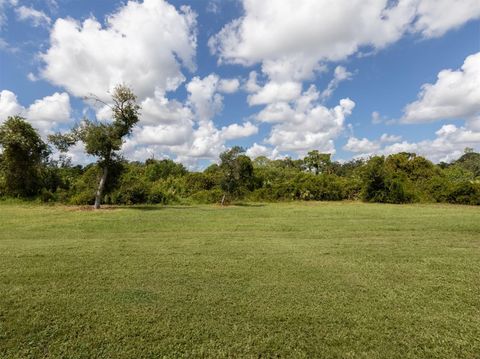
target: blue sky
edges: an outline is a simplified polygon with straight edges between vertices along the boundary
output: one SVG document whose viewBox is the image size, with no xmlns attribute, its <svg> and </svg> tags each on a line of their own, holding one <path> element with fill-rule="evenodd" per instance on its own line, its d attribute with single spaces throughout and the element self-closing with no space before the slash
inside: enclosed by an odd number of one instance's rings
<svg viewBox="0 0 480 359">
<path fill-rule="evenodd" d="M 273 158 L 287 156 L 298 157 L 313 149 L 332 153 L 337 160 L 402 151 L 418 152 L 436 162 L 456 159 L 466 146 L 480 150 L 480 4 L 477 0 L 403 0 L 337 1 L 333 7 L 327 0 L 274 1 L 232 0 L 177 1 L 147 0 L 138 2 L 75 0 L 50 0 L 40 1 L 0 0 L 0 122 L 15 114 L 25 116 L 43 135 L 67 129 L 86 116 L 108 121 L 109 111 L 81 98 L 92 93 L 108 101 L 108 92 L 117 83 L 123 82 L 132 87 L 142 105 L 142 121 L 124 146 L 124 154 L 128 159 L 143 160 L 152 156 L 173 158 L 193 167 L 202 166 L 217 158 L 220 152 L 233 145 L 242 145 L 252 157 L 263 155 Z M 77 147 L 70 153 L 78 163 L 92 161 Z"/>
</svg>

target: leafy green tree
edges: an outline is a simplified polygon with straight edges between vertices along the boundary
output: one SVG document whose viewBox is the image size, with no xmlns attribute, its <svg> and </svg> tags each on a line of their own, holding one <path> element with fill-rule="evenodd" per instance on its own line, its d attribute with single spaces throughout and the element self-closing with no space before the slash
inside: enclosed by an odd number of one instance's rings
<svg viewBox="0 0 480 359">
<path fill-rule="evenodd" d="M 459 166 L 473 173 L 474 177 L 480 177 L 480 153 L 476 153 L 470 148 L 466 148 L 465 150 L 465 154 L 460 157 L 459 159 L 454 162 L 454 166 L 455 165 Z"/>
<path fill-rule="evenodd" d="M 113 105 L 111 106 L 113 121 L 110 123 L 102 123 L 85 119 L 82 124 L 66 134 L 57 134 L 49 137 L 50 141 L 56 145 L 61 151 L 65 151 L 71 146 L 79 141 L 84 143 L 86 153 L 98 158 L 98 164 L 102 171 L 95 197 L 94 209 L 99 209 L 109 170 L 109 168 L 121 159 L 118 152 L 121 148 L 125 137 L 131 134 L 132 129 L 139 120 L 139 115 L 140 107 L 137 103 L 137 99 L 131 89 L 124 85 L 118 85 L 114 90 L 112 97 Z"/>
<path fill-rule="evenodd" d="M 160 179 L 165 179 L 169 177 L 169 176 L 178 177 L 184 176 L 187 172 L 186 168 L 181 164 L 177 163 L 170 159 L 164 159 L 159 161 L 152 159 L 148 159 L 145 164 L 146 166 L 145 170 L 145 174 L 147 179 L 152 182 L 156 181 Z"/>
<path fill-rule="evenodd" d="M 303 159 L 305 167 L 310 171 L 313 172 L 317 175 L 320 173 L 330 173 L 332 168 L 331 154 L 327 153 L 320 153 L 317 149 L 312 151 L 308 152 L 307 156 Z"/>
<path fill-rule="evenodd" d="M 447 197 L 447 201 L 451 203 L 473 205 L 480 205 L 480 184 L 469 181 L 463 181 L 465 182 L 460 182 L 453 185 L 450 192 Z"/>
<path fill-rule="evenodd" d="M 250 158 L 244 154 L 245 150 L 239 146 L 235 146 L 219 155 L 221 160 L 220 167 L 223 175 L 220 183 L 221 187 L 230 197 L 238 194 L 244 189 L 252 189 L 254 179 L 252 162 Z M 222 205 L 225 200 L 225 195 L 222 200 Z"/>
<path fill-rule="evenodd" d="M 265 156 L 260 156 L 256 158 L 255 158 L 252 163 L 254 167 L 254 168 L 258 168 L 267 167 L 271 165 L 272 161 L 268 158 Z"/>
<path fill-rule="evenodd" d="M 347 162 L 342 163 L 336 162 L 332 162 L 332 173 L 338 175 L 336 176 L 345 177 L 355 177 L 357 171 L 365 164 L 365 160 L 361 158 L 357 159 L 353 159 Z"/>
<path fill-rule="evenodd" d="M 40 190 L 42 185 L 41 180 L 41 173 L 42 167 L 50 152 L 48 147 L 41 138 L 35 129 L 23 118 L 19 116 L 8 117 L 8 119 L 0 127 L 0 145 L 3 150 L 1 165 L 1 169 L 4 177 L 4 183 L 7 194 L 13 196 L 26 197 L 36 195 Z"/>
<path fill-rule="evenodd" d="M 411 183 L 405 173 L 399 171 L 395 172 L 387 165 L 384 156 L 373 156 L 364 167 L 362 172 L 363 186 L 362 196 L 364 200 L 369 202 L 392 203 L 406 203 L 411 202 L 415 199 L 410 185 Z"/>
<path fill-rule="evenodd" d="M 404 173 L 411 181 L 419 182 L 430 179 L 432 177 L 440 173 L 439 169 L 435 167 L 433 163 L 421 156 L 417 156 L 415 153 L 402 152 L 390 155 L 386 158 L 385 163 L 390 172 L 398 173 Z"/>
</svg>

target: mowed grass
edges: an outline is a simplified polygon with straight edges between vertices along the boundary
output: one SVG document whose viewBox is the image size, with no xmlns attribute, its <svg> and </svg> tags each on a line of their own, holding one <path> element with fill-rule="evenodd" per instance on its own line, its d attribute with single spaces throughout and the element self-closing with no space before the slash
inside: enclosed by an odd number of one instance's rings
<svg viewBox="0 0 480 359">
<path fill-rule="evenodd" d="M 380 205 L 356 203 L 293 203 L 243 206 L 148 207 L 108 209 L 97 212 L 57 206 L 0 205 L 0 358 L 174 358 L 178 357 L 245 358 L 480 358 L 480 207 L 425 205 Z"/>
</svg>

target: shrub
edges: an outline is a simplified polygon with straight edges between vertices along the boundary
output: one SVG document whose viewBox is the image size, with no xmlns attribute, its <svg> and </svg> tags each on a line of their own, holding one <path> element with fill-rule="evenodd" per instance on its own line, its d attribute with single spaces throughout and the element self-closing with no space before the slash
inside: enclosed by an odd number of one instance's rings
<svg viewBox="0 0 480 359">
<path fill-rule="evenodd" d="M 118 189 L 114 191 L 109 195 L 110 199 L 105 202 L 115 204 L 124 204 L 128 205 L 146 203 L 149 195 L 149 190 L 147 185 L 140 181 L 138 182 L 134 182 L 122 183 Z"/>
<path fill-rule="evenodd" d="M 195 193 L 201 191 L 207 191 L 212 189 L 216 186 L 215 178 L 211 175 L 203 173 L 190 173 L 185 176 L 185 191 L 186 195 Z"/>
<path fill-rule="evenodd" d="M 157 181 L 150 189 L 148 196 L 147 202 L 153 204 L 167 204 L 179 202 L 179 198 L 175 195 L 176 191 L 172 185 L 174 182 L 168 180 L 166 181 Z"/>
<path fill-rule="evenodd" d="M 391 170 L 392 169 L 385 166 L 385 158 L 382 156 L 375 156 L 369 160 L 363 170 L 362 175 L 363 185 L 362 196 L 363 200 L 369 202 L 392 203 L 406 203 L 413 202 L 415 198 L 413 187 L 410 181 L 404 173 Z"/>
<path fill-rule="evenodd" d="M 224 193 L 222 190 L 218 189 L 214 189 L 210 190 L 205 190 L 194 193 L 190 198 L 195 202 L 198 203 L 207 204 L 220 203 L 223 197 Z"/>
<path fill-rule="evenodd" d="M 451 190 L 447 196 L 447 201 L 450 203 L 461 204 L 476 205 L 480 205 L 480 184 L 468 181 L 464 181 L 453 186 Z"/>
<path fill-rule="evenodd" d="M 94 191 L 90 190 L 91 191 L 83 191 L 79 193 L 77 193 L 71 196 L 69 200 L 69 203 L 75 205 L 93 205 L 95 198 L 95 196 Z"/>
<path fill-rule="evenodd" d="M 44 188 L 43 188 L 40 193 L 39 198 L 41 201 L 45 203 L 54 202 L 56 201 L 56 196 L 50 191 Z"/>
</svg>

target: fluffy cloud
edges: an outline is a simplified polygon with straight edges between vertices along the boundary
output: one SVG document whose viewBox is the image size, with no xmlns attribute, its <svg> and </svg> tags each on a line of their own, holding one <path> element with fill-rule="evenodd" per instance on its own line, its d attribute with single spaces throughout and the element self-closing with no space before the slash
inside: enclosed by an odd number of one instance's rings
<svg viewBox="0 0 480 359">
<path fill-rule="evenodd" d="M 246 155 L 254 159 L 261 156 L 265 156 L 271 159 L 275 159 L 279 157 L 279 155 L 278 150 L 274 149 L 275 148 L 268 147 L 254 143 L 251 147 L 246 150 Z"/>
<path fill-rule="evenodd" d="M 229 94 L 234 93 L 239 89 L 240 85 L 240 83 L 238 79 L 221 79 L 219 83 L 219 91 L 225 93 Z"/>
<path fill-rule="evenodd" d="M 189 142 L 193 137 L 195 121 L 194 120 L 195 115 L 190 107 L 176 100 L 170 100 L 165 97 L 163 93 L 157 92 L 154 97 L 149 97 L 141 102 L 142 114 L 139 126 L 134 129 L 134 137 L 128 141 L 129 145 L 126 150 L 131 151 L 136 150 L 134 144 L 141 145 L 153 145 L 165 152 L 167 152 L 170 146 L 179 146 Z"/>
<path fill-rule="evenodd" d="M 187 120 L 188 121 L 180 121 L 169 124 L 161 124 L 154 126 L 145 126 L 139 127 L 135 134 L 134 138 L 137 143 L 145 145 L 161 145 L 168 148 L 170 146 L 177 146 L 188 142 L 191 138 L 193 133 L 193 123 Z"/>
<path fill-rule="evenodd" d="M 318 103 L 319 93 L 315 87 L 311 86 L 308 90 L 303 93 L 300 97 L 291 104 L 285 103 L 278 103 L 268 106 L 260 112 L 257 118 L 260 121 L 264 121 L 273 123 L 270 134 L 265 142 L 274 146 L 279 151 L 291 151 L 302 154 L 312 149 L 317 149 L 323 152 L 328 152 L 332 153 L 335 151 L 333 141 L 344 129 L 345 118 L 350 115 L 355 105 L 353 101 L 349 99 L 342 99 L 339 104 L 333 108 L 328 108 Z"/>
<path fill-rule="evenodd" d="M 185 79 L 181 66 L 195 70 L 194 60 L 196 45 L 196 16 L 187 6 L 179 10 L 162 0 L 146 0 L 141 3 L 129 2 L 108 18 L 104 27 L 92 17 L 80 23 L 70 19 L 60 19 L 55 22 L 50 36 L 50 48 L 41 56 L 45 64 L 40 75 L 53 83 L 64 87 L 75 96 L 83 96 L 92 93 L 99 95 L 102 100 L 109 101 L 109 96 L 106 91 L 121 82 L 128 84 L 138 96 L 142 111 L 141 121 L 125 144 L 124 153 L 129 159 L 150 153 L 160 157 L 167 155 L 192 164 L 199 159 L 215 159 L 221 151 L 225 150 L 225 141 L 252 135 L 259 129 L 250 122 L 217 128 L 212 120 L 222 110 L 224 95 L 236 92 L 240 86 L 239 79 L 223 79 L 214 73 L 203 78 L 195 77 L 185 85 L 188 95 L 186 102 L 167 98 L 168 92 L 177 89 Z M 97 119 L 108 120 L 111 115 L 107 105 L 96 109 Z"/>
<path fill-rule="evenodd" d="M 47 96 L 40 100 L 37 100 L 29 106 L 26 117 L 33 121 L 50 122 L 60 123 L 69 121 L 71 110 L 69 96 L 67 93 L 54 93 L 53 95 Z"/>
<path fill-rule="evenodd" d="M 223 139 L 228 140 L 252 136 L 258 132 L 258 127 L 254 125 L 250 122 L 247 122 L 242 125 L 236 124 L 236 123 L 222 128 L 221 134 Z"/>
<path fill-rule="evenodd" d="M 9 116 L 22 115 L 25 110 L 25 108 L 18 103 L 17 96 L 13 92 L 6 90 L 2 90 L 0 93 L 0 123 L 6 120 Z"/>
<path fill-rule="evenodd" d="M 223 96 L 218 93 L 220 80 L 218 76 L 214 74 L 211 74 L 202 79 L 199 77 L 195 77 L 187 84 L 186 88 L 189 94 L 189 102 L 194 109 L 196 114 L 201 121 L 208 120 L 214 117 L 223 107 Z"/>
<path fill-rule="evenodd" d="M 83 96 L 93 93 L 108 101 L 107 90 L 111 90 L 115 85 L 122 82 L 131 86 L 141 100 L 151 95 L 157 90 L 164 91 L 174 90 L 186 79 L 181 71 L 181 64 L 192 70 L 196 69 L 194 61 L 196 46 L 196 15 L 187 7 L 182 7 L 180 11 L 163 0 L 146 0 L 142 3 L 131 1 L 107 18 L 105 27 L 92 17 L 80 23 L 70 18 L 56 20 L 50 35 L 50 48 L 40 56 L 45 64 L 41 72 L 42 76 L 54 84 L 64 87 L 75 96 Z"/>
<path fill-rule="evenodd" d="M 434 84 L 424 84 L 418 96 L 418 100 L 409 104 L 405 108 L 401 122 L 409 124 L 424 123 L 447 119 L 464 119 L 464 126 L 458 126 L 451 124 L 444 125 L 435 132 L 435 137 L 417 142 L 402 141 L 397 137 L 384 134 L 379 140 L 374 141 L 350 137 L 344 149 L 349 151 L 359 153 L 363 156 L 374 154 L 390 154 L 404 151 L 413 152 L 427 157 L 435 162 L 452 160 L 459 157 L 467 146 L 480 151 L 480 87 L 480 52 L 467 57 L 460 69 L 456 70 L 447 69 L 440 72 Z M 378 112 L 374 112 L 371 119 L 375 123 L 379 123 L 383 120 Z"/>
<path fill-rule="evenodd" d="M 272 124 L 269 136 L 263 141 L 267 144 L 272 145 L 277 154 L 281 152 L 293 152 L 302 155 L 309 150 L 316 149 L 326 152 L 335 152 L 333 141 L 344 129 L 345 118 L 350 115 L 356 103 L 348 99 L 342 99 L 339 105 L 333 108 L 328 108 L 321 104 L 331 94 L 341 81 L 348 79 L 352 75 L 344 67 L 338 66 L 334 72 L 334 77 L 324 92 L 320 93 L 314 85 L 310 86 L 308 90 L 302 92 L 302 83 L 293 81 L 278 82 L 279 80 L 271 80 L 262 85 L 257 82 L 257 72 L 251 72 L 244 88 L 250 94 L 247 98 L 249 105 L 267 105 L 253 117 L 258 121 Z M 257 145 L 250 150 L 251 153 L 265 153 L 264 146 Z M 267 152 L 272 153 L 272 149 Z"/>
<path fill-rule="evenodd" d="M 282 101 L 290 101 L 295 99 L 299 97 L 301 93 L 302 87 L 301 83 L 288 81 L 290 82 L 277 83 L 272 81 L 267 83 L 263 88 L 259 88 L 258 92 L 252 95 L 248 96 L 248 101 L 249 105 L 253 105 L 268 104 L 273 102 Z"/>
<path fill-rule="evenodd" d="M 480 151 L 480 126 L 476 129 L 469 126 L 470 125 L 458 127 L 452 124 L 442 126 L 439 130 L 435 132 L 435 138 L 423 140 L 418 142 L 401 141 L 399 136 L 382 135 L 380 139 L 372 141 L 365 138 L 359 139 L 351 136 L 343 149 L 359 154 L 355 157 L 367 157 L 374 154 L 387 155 L 402 152 L 413 152 L 426 157 L 435 162 L 443 161 L 448 162 L 454 160 L 463 154 L 465 148 L 470 147 Z"/>
<path fill-rule="evenodd" d="M 344 150 L 356 153 L 371 154 L 377 152 L 381 149 L 382 145 L 388 143 L 397 142 L 401 140 L 401 136 L 390 135 L 386 134 L 382 134 L 382 136 L 378 140 L 374 141 L 369 140 L 365 138 L 360 139 L 355 137 L 349 137 L 349 138 L 346 144 L 343 148 Z"/>
<path fill-rule="evenodd" d="M 16 95 L 12 92 L 7 90 L 0 91 L 0 122 L 4 121 L 9 116 L 19 115 L 25 117 L 32 125 L 40 130 L 42 134 L 53 132 L 59 124 L 69 122 L 71 118 L 71 112 L 70 99 L 68 93 L 54 93 L 53 95 L 37 100 L 27 108 L 26 108 L 19 103 Z"/>
<path fill-rule="evenodd" d="M 467 119 L 480 115 L 480 52 L 467 57 L 459 70 L 442 70 L 438 75 L 437 81 L 433 84 L 424 84 L 418 98 L 418 100 L 409 104 L 405 108 L 404 115 L 401 121 L 405 123 L 415 123 L 430 122 L 442 119 Z"/>
<path fill-rule="evenodd" d="M 480 17 L 480 3 L 476 0 L 430 0 L 428 1 L 418 1 L 418 5 L 417 9 L 418 17 L 413 26 L 415 30 L 420 32 L 426 37 L 437 37 L 442 35 L 449 30 L 459 27 L 469 20 Z"/>
<path fill-rule="evenodd" d="M 155 96 L 146 98 L 145 100 L 141 102 L 141 124 L 146 125 L 167 124 L 174 123 L 185 122 L 192 123 L 194 115 L 192 109 L 177 100 L 170 100 L 162 93 L 156 93 Z"/>
<path fill-rule="evenodd" d="M 355 137 L 350 137 L 347 142 L 343 149 L 351 152 L 360 153 L 372 153 L 379 150 L 381 145 L 377 142 L 371 141 L 366 138 L 359 139 Z"/>
<path fill-rule="evenodd" d="M 221 151 L 225 151 L 225 141 L 238 138 L 250 136 L 258 131 L 258 128 L 249 122 L 242 125 L 234 124 L 218 129 L 213 122 L 213 117 L 223 108 L 223 96 L 218 92 L 228 92 L 233 88 L 238 89 L 239 84 L 231 85 L 234 80 L 222 80 L 215 74 L 211 74 L 203 78 L 195 77 L 187 84 L 186 88 L 189 94 L 187 103 L 193 108 L 198 127 L 194 131 L 190 142 L 174 150 L 180 157 L 189 157 L 209 159 L 216 159 Z"/>
<path fill-rule="evenodd" d="M 346 69 L 345 67 L 341 66 L 337 66 L 334 71 L 334 77 L 329 83 L 326 89 L 322 92 L 321 97 L 324 99 L 328 99 L 333 93 L 337 88 L 341 82 L 351 79 L 353 74 Z"/>
<path fill-rule="evenodd" d="M 326 70 L 326 66 L 319 64 L 316 58 L 304 54 L 298 53 L 299 54 L 282 55 L 281 57 L 273 59 L 265 59 L 262 63 L 262 72 L 275 82 L 281 82 L 309 80 L 314 78 L 317 73 L 323 72 Z"/>
<path fill-rule="evenodd" d="M 24 21 L 30 21 L 33 27 L 38 27 L 42 26 L 47 27 L 51 24 L 51 19 L 43 12 L 35 9 L 31 7 L 21 6 L 15 9 L 16 14 L 19 20 Z"/>
<path fill-rule="evenodd" d="M 339 60 L 355 52 L 360 46 L 369 44 L 380 46 L 399 38 L 403 31 L 404 21 L 397 20 L 400 7 L 386 9 L 387 1 L 380 1 L 340 0 L 335 2 L 314 0 L 286 1 L 265 0 L 267 1 L 243 0 L 245 15 L 229 23 L 215 36 L 211 38 L 209 43 L 212 50 L 217 53 L 222 61 L 246 64 L 250 64 L 267 60 L 276 60 L 290 56 L 304 56 L 315 60 L 310 62 L 311 66 L 320 60 Z M 413 17 L 413 11 L 403 6 L 401 19 Z M 395 15 L 393 20 L 389 15 Z"/>
<path fill-rule="evenodd" d="M 400 141 L 402 137 L 400 136 L 393 135 L 389 135 L 384 133 L 385 134 L 382 134 L 379 141 L 381 142 L 379 143 L 385 143 L 396 142 Z"/>
<path fill-rule="evenodd" d="M 185 103 L 175 100 L 168 100 L 163 92 L 157 91 L 153 97 L 149 97 L 141 102 L 142 110 L 142 118 L 139 125 L 134 131 L 133 136 L 125 143 L 124 152 L 128 157 L 141 159 L 141 156 L 156 154 L 156 157 L 171 156 L 190 165 L 194 165 L 198 159 L 217 159 L 220 152 L 226 150 L 225 141 L 250 136 L 258 132 L 258 128 L 250 122 L 246 122 L 242 125 L 235 123 L 220 129 L 215 126 L 213 119 L 223 107 L 223 97 L 220 93 L 230 93 L 239 88 L 239 81 L 232 79 L 221 79 L 217 74 L 211 74 L 203 78 L 194 77 L 186 86 L 188 97 Z"/>
<path fill-rule="evenodd" d="M 418 32 L 426 37 L 437 36 L 470 20 L 480 17 L 480 3 L 475 0 L 452 1 L 446 0 L 399 0 L 394 2 L 387 0 L 338 0 L 333 2 L 328 0 L 303 0 L 279 2 L 275 0 L 243 0 L 244 15 L 228 24 L 216 35 L 209 40 L 210 49 L 219 56 L 220 61 L 238 63 L 247 65 L 265 61 L 281 61 L 285 63 L 295 63 L 292 59 L 302 59 L 295 62 L 303 67 L 307 64 L 310 69 L 299 71 L 297 66 L 293 72 L 299 72 L 308 77 L 319 61 L 337 61 L 355 53 L 364 45 L 379 49 L 398 40 L 407 32 Z"/>
<path fill-rule="evenodd" d="M 435 162 L 443 161 L 448 162 L 460 157 L 466 147 L 471 147 L 478 151 L 480 150 L 480 131 L 476 131 L 464 126 L 458 127 L 452 124 L 442 126 L 436 133 L 436 137 L 432 140 L 425 140 L 414 143 L 406 141 L 392 144 L 383 148 L 382 153 L 387 154 L 397 153 L 402 151 L 413 152 L 424 156 Z"/>
</svg>

